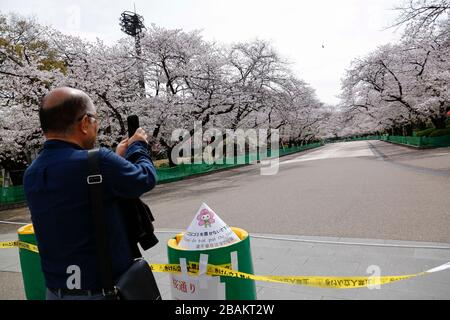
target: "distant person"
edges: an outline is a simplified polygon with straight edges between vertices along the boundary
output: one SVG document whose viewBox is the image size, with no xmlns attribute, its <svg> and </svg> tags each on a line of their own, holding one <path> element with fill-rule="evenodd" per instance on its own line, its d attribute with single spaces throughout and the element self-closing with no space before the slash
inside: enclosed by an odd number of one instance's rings
<svg viewBox="0 0 450 320">
<path fill-rule="evenodd" d="M 46 139 L 43 149 L 26 171 L 24 177 L 24 187 L 38 244 L 47 291 L 47 300 L 100 300 L 106 298 L 101 284 L 91 208 L 87 178 L 88 174 L 87 150 L 92 149 L 96 141 L 100 120 L 93 103 L 87 94 L 79 90 L 65 87 L 52 90 L 43 99 L 39 111 L 40 123 Z M 124 223 L 116 199 L 121 198 L 137 198 L 154 187 L 156 182 L 156 171 L 149 154 L 147 146 L 147 133 L 140 127 L 133 136 L 120 142 L 115 153 L 105 148 L 100 149 L 100 168 L 103 179 L 103 205 L 108 233 L 113 275 L 116 279 L 129 268 L 134 259 Z M 77 289 L 73 287 L 73 282 L 69 280 L 77 271 L 80 277 Z M 134 163 L 127 160 L 132 158 Z"/>
</svg>

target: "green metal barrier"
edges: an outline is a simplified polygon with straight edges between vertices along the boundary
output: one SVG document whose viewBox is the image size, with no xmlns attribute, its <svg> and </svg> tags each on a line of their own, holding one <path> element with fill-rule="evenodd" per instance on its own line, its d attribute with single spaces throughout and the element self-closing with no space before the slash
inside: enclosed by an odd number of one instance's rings
<svg viewBox="0 0 450 320">
<path fill-rule="evenodd" d="M 336 142 L 358 141 L 367 140 L 380 140 L 394 143 L 407 145 L 419 147 L 431 148 L 446 147 L 450 147 L 450 135 L 443 136 L 437 137 L 430 137 L 404 136 L 400 136 L 382 135 L 380 136 L 353 137 L 335 141 Z"/>
<path fill-rule="evenodd" d="M 19 253 L 24 287 L 27 300 L 45 300 L 46 296 L 46 289 L 44 277 L 41 267 L 41 262 L 39 254 L 19 247 Z M 23 242 L 35 245 L 37 245 L 33 226 L 30 224 L 22 227 L 18 230 L 18 239 Z"/>
<path fill-rule="evenodd" d="M 252 274 L 254 273 L 251 253 L 250 238 L 249 234 L 245 230 L 238 228 L 232 228 L 234 232 L 238 235 L 241 241 L 235 243 L 227 246 L 206 250 L 185 250 L 178 247 L 178 243 L 182 236 L 181 233 L 174 238 L 169 240 L 168 245 L 168 257 L 169 263 L 174 263 L 178 264 L 180 258 L 186 258 L 188 261 L 195 262 L 199 261 L 200 254 L 208 254 L 208 264 L 220 265 L 231 264 L 232 260 L 232 253 L 236 252 L 237 256 L 237 269 L 242 272 Z M 19 251 L 21 267 L 25 293 L 27 300 L 46 300 L 46 288 L 45 281 L 41 266 L 40 254 L 20 247 Z M 226 300 L 256 300 L 256 288 L 254 280 L 226 277 L 221 277 L 221 282 L 225 282 L 226 296 Z M 21 227 L 18 231 L 18 237 L 20 241 L 30 244 L 37 245 L 35 234 L 32 224 Z"/>
<path fill-rule="evenodd" d="M 180 264 L 180 258 L 185 258 L 187 262 L 195 262 L 199 264 L 200 254 L 208 254 L 208 264 L 217 265 L 231 264 L 231 254 L 236 251 L 238 270 L 245 273 L 254 274 L 250 245 L 250 236 L 245 230 L 232 227 L 233 231 L 238 235 L 241 241 L 235 243 L 227 246 L 203 250 L 188 250 L 177 247 L 180 241 L 183 235 L 179 233 L 174 239 L 169 239 L 167 248 L 168 252 L 168 260 L 170 264 Z M 256 300 L 256 289 L 254 280 L 226 277 L 221 277 L 221 282 L 225 283 L 225 296 L 226 300 Z"/>
<path fill-rule="evenodd" d="M 20 203 L 25 201 L 25 195 L 23 190 L 23 186 L 19 185 L 20 186 L 13 186 L 5 188 L 0 188 L 0 204 L 11 204 Z"/>
<path fill-rule="evenodd" d="M 196 164 L 181 164 L 171 168 L 163 168 L 157 169 L 158 184 L 178 181 L 191 176 L 198 175 L 219 170 L 222 170 L 249 164 L 260 160 L 260 154 L 254 153 L 235 157 L 233 157 L 231 163 L 227 163 L 225 158 L 222 163 L 216 163 L 210 164 L 206 163 Z M 0 204 L 9 204 L 22 203 L 26 201 L 23 187 L 22 185 L 5 188 L 0 188 Z M 306 145 L 287 148 L 281 148 L 279 151 L 279 156 L 283 156 L 322 146 L 324 143 L 315 143 Z M 269 150 L 267 151 L 268 157 L 271 157 L 273 151 Z"/>
<path fill-rule="evenodd" d="M 435 147 L 450 147 L 450 135 L 445 135 L 447 136 L 433 137 L 422 137 L 423 144 L 425 145 L 429 145 Z"/>
<path fill-rule="evenodd" d="M 450 135 L 443 136 L 437 137 L 422 137 L 400 136 L 391 136 L 385 135 L 381 136 L 380 140 L 412 146 L 421 147 L 437 148 L 438 147 L 450 147 Z"/>
<path fill-rule="evenodd" d="M 205 163 L 197 164 L 181 164 L 171 168 L 165 168 L 157 169 L 158 183 L 166 183 L 181 180 L 187 177 L 220 170 L 246 165 L 261 160 L 260 154 L 256 153 L 234 157 L 230 163 L 227 163 L 227 159 L 220 159 L 224 162 L 220 163 L 209 164 Z M 283 156 L 302 151 L 322 146 L 324 143 L 315 143 L 302 146 L 280 149 L 279 152 L 279 156 Z M 272 150 L 267 150 L 268 157 L 272 157 Z"/>
</svg>

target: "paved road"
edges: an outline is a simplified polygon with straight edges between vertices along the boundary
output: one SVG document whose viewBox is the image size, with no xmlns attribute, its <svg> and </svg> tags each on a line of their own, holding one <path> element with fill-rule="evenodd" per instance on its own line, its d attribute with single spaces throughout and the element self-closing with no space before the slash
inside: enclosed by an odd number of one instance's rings
<svg viewBox="0 0 450 320">
<path fill-rule="evenodd" d="M 149 203 L 156 217 L 156 228 L 183 229 L 189 225 L 201 203 L 205 202 L 230 225 L 242 227 L 250 232 L 316 236 L 427 241 L 450 243 L 450 149 L 417 150 L 380 141 L 360 141 L 332 144 L 304 153 L 281 158 L 279 174 L 272 176 L 260 176 L 260 165 L 254 165 L 169 184 L 161 185 L 143 197 Z"/>
</svg>

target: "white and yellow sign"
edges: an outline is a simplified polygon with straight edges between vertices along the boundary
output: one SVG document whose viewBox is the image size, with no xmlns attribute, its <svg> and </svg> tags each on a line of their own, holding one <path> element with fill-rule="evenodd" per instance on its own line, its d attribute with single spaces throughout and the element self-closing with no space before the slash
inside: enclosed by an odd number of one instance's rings
<svg viewBox="0 0 450 320">
<path fill-rule="evenodd" d="M 179 243 L 179 247 L 188 250 L 199 250 L 212 249 L 228 245 L 240 241 L 239 237 L 231 229 L 207 204 L 203 203 L 199 209 L 196 215 Z"/>
</svg>

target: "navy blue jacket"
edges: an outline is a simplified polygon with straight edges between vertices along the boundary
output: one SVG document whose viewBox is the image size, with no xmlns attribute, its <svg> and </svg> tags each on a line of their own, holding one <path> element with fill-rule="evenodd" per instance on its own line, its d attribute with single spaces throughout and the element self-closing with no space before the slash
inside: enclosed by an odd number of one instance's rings
<svg viewBox="0 0 450 320">
<path fill-rule="evenodd" d="M 81 271 L 81 289 L 101 289 L 101 283 L 98 269 L 96 247 L 88 187 L 86 179 L 88 175 L 87 151 L 75 144 L 58 140 L 47 140 L 43 149 L 26 171 L 24 177 L 24 188 L 38 244 L 42 267 L 47 287 L 52 289 L 67 288 L 67 279 L 74 273 L 68 273 L 67 267 L 77 265 Z M 132 264 L 133 258 L 124 223 L 117 202 L 117 198 L 137 198 L 154 187 L 156 183 L 156 171 L 152 162 L 145 142 L 137 141 L 129 146 L 124 159 L 108 149 L 100 148 L 100 168 L 103 178 L 103 192 L 104 210 L 109 235 L 110 249 L 113 265 L 113 274 L 116 280 Z M 132 159 L 132 163 L 126 159 Z"/>
</svg>

